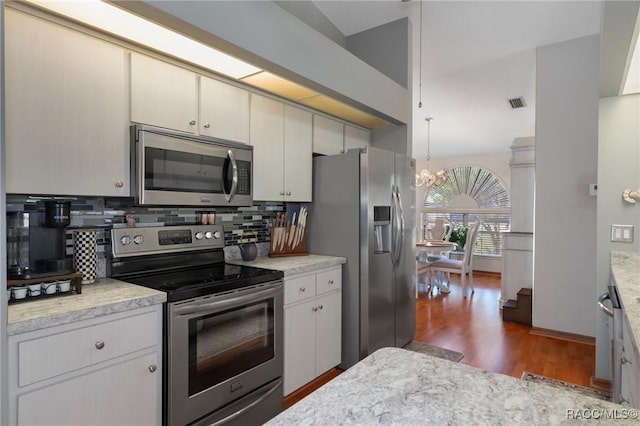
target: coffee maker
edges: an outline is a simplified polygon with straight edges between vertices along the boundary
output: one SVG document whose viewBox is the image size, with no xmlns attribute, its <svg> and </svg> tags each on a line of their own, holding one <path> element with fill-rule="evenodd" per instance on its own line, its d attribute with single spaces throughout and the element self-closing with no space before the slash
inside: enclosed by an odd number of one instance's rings
<svg viewBox="0 0 640 426">
<path fill-rule="evenodd" d="M 30 279 L 70 273 L 73 269 L 72 258 L 66 256 L 66 241 L 65 228 L 70 224 L 70 201 L 46 200 L 44 204 L 44 210 L 39 208 L 37 212 L 7 212 L 7 255 L 8 279 Z"/>
</svg>

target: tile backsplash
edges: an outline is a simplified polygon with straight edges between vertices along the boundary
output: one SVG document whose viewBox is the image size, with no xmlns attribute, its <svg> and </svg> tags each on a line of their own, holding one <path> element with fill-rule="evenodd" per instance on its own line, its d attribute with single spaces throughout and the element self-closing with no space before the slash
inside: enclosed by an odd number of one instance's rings
<svg viewBox="0 0 640 426">
<path fill-rule="evenodd" d="M 257 237 L 257 243 L 270 242 L 269 228 L 273 225 L 277 213 L 287 210 L 285 203 L 269 202 L 254 202 L 254 206 L 244 207 L 215 207 L 211 208 L 191 207 L 148 207 L 132 206 L 129 199 L 109 199 L 93 197 L 64 197 L 65 200 L 71 201 L 70 225 L 66 228 L 66 256 L 73 256 L 72 232 L 77 229 L 94 228 L 99 230 L 97 237 L 98 245 L 98 276 L 105 276 L 106 257 L 110 250 L 110 229 L 115 226 L 126 226 L 126 216 L 131 215 L 137 224 L 174 225 L 199 223 L 200 214 L 204 212 L 215 214 L 215 224 L 223 225 L 225 246 L 233 246 L 239 244 L 240 237 L 247 231 L 253 231 Z M 22 211 L 34 213 L 44 216 L 44 200 L 52 198 L 7 194 L 7 211 Z"/>
</svg>

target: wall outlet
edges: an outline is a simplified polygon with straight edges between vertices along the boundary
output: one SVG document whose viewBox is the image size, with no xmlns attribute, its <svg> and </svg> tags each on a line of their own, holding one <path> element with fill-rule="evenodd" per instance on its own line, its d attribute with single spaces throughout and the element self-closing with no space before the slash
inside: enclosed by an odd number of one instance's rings
<svg viewBox="0 0 640 426">
<path fill-rule="evenodd" d="M 634 237 L 634 225 L 620 225 L 612 224 L 611 227 L 611 232 L 610 241 L 615 242 L 622 242 L 633 243 Z"/>
</svg>

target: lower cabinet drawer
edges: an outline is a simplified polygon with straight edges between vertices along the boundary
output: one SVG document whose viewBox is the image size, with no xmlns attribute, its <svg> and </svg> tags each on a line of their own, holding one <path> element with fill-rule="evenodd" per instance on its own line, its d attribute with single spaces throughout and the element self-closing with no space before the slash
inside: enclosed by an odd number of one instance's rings
<svg viewBox="0 0 640 426">
<path fill-rule="evenodd" d="M 318 273 L 316 280 L 316 294 L 319 295 L 333 290 L 337 290 L 341 289 L 342 268 L 337 268 L 335 269 Z"/>
<path fill-rule="evenodd" d="M 286 305 L 315 296 L 316 292 L 316 274 L 292 278 L 286 278 L 284 284 L 284 305 Z"/>
<path fill-rule="evenodd" d="M 103 323 L 21 342 L 18 345 L 18 382 L 20 387 L 63 374 L 100 362 L 156 345 L 158 341 L 158 335 L 157 330 L 161 320 L 155 312 L 149 312 L 144 314 L 110 321 Z"/>
</svg>

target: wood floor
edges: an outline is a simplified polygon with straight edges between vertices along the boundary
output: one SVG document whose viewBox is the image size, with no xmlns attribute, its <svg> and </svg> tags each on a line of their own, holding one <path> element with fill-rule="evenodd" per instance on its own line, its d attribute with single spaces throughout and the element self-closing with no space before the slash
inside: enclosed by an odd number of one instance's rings
<svg viewBox="0 0 640 426">
<path fill-rule="evenodd" d="M 526 371 L 584 386 L 590 385 L 595 366 L 595 346 L 530 334 L 531 327 L 515 323 L 503 322 L 498 305 L 501 284 L 500 274 L 474 273 L 475 293 L 464 300 L 459 283 L 459 276 L 452 275 L 451 294 L 441 294 L 436 291 L 431 295 L 420 291 L 416 306 L 417 315 L 415 340 L 463 353 L 465 357 L 459 362 L 519 378 Z M 341 373 L 340 370 L 335 369 L 285 398 L 285 409 Z"/>
</svg>

